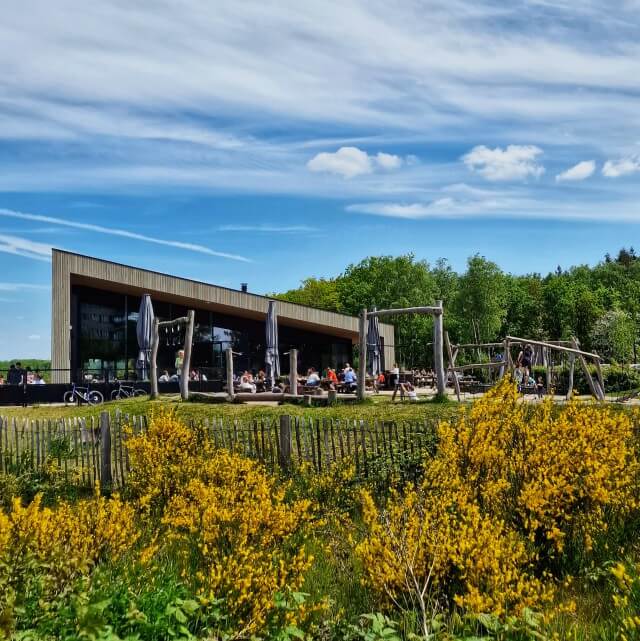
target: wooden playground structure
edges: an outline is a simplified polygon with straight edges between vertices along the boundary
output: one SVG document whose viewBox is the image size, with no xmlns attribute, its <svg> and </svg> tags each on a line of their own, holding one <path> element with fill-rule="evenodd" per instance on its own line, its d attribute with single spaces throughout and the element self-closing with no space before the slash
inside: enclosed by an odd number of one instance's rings
<svg viewBox="0 0 640 641">
<path fill-rule="evenodd" d="M 444 341 L 448 357 L 448 363 L 447 372 L 450 373 L 457 398 L 461 400 L 460 377 L 465 371 L 483 369 L 498 370 L 497 381 L 508 372 L 513 376 L 516 369 L 516 363 L 513 358 L 512 351 L 514 347 L 522 348 L 526 345 L 537 347 L 542 354 L 546 372 L 547 387 L 551 387 L 553 366 L 552 361 L 552 355 L 556 353 L 569 358 L 569 378 L 567 394 L 567 399 L 571 398 L 573 394 L 575 368 L 576 360 L 581 368 L 592 395 L 597 399 L 601 401 L 605 400 L 605 390 L 601 357 L 597 354 L 581 350 L 578 340 L 574 337 L 567 341 L 546 341 L 510 336 L 506 336 L 502 342 L 487 343 L 451 344 L 447 333 L 444 333 Z M 456 359 L 462 349 L 470 349 L 475 350 L 479 353 L 485 350 L 499 350 L 500 358 L 484 362 L 468 363 L 456 366 Z M 588 366 L 589 359 L 595 367 L 596 377 L 592 376 Z M 486 386 L 491 387 L 492 383 Z"/>
</svg>

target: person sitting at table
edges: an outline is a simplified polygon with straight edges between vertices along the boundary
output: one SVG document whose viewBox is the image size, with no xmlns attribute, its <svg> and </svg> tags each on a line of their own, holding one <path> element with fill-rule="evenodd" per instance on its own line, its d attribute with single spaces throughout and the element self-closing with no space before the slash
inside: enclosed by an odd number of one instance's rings
<svg viewBox="0 0 640 641">
<path fill-rule="evenodd" d="M 170 381 L 170 377 L 168 371 L 164 370 L 158 380 L 161 383 L 167 383 Z"/>
<path fill-rule="evenodd" d="M 315 368 L 311 367 L 307 372 L 307 376 L 306 385 L 309 386 L 316 386 L 320 385 L 320 378 Z"/>
<path fill-rule="evenodd" d="M 343 382 L 345 386 L 349 391 L 353 390 L 357 385 L 357 381 L 356 374 L 352 368 L 347 364 L 347 367 L 345 367 L 343 378 Z"/>
<path fill-rule="evenodd" d="M 256 393 L 256 387 L 253 381 L 253 376 L 246 370 L 240 378 L 240 386 L 239 384 L 240 391 L 245 392 Z"/>
<path fill-rule="evenodd" d="M 383 372 L 380 372 L 376 378 L 374 385 L 375 393 L 379 393 L 380 389 L 383 389 L 385 385 L 385 380 L 386 382 L 385 376 Z"/>
</svg>

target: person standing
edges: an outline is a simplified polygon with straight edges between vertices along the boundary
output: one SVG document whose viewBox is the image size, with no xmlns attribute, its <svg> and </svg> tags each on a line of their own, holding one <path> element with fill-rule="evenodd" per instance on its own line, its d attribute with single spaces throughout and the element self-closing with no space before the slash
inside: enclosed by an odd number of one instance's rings
<svg viewBox="0 0 640 641">
<path fill-rule="evenodd" d="M 181 379 L 184 360 L 184 350 L 179 350 L 176 355 L 175 364 L 176 375 Z"/>
</svg>

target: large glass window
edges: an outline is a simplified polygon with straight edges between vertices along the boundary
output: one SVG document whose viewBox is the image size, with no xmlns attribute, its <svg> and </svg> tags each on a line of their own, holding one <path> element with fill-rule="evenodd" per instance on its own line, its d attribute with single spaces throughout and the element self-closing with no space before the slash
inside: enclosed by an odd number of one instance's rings
<svg viewBox="0 0 640 641">
<path fill-rule="evenodd" d="M 75 285 L 72 289 L 72 355 L 74 368 L 105 370 L 108 375 L 122 378 L 135 376 L 139 350 L 136 332 L 140 297 L 114 293 Z M 235 352 L 233 369 L 237 372 L 245 370 L 257 371 L 264 368 L 266 342 L 264 322 L 198 309 L 196 313 L 192 353 L 192 369 L 204 369 L 208 378 L 223 378 L 226 366 L 225 349 L 230 348 Z M 320 370 L 330 366 L 340 366 L 351 360 L 352 348 L 350 340 L 285 326 L 281 324 L 279 328 L 279 342 L 282 373 L 288 372 L 289 360 L 285 352 L 294 347 L 299 350 L 299 367 L 301 372 L 312 366 Z M 157 364 L 160 374 L 166 369 L 171 375 L 175 370 L 175 362 L 178 350 L 183 349 L 185 328 L 160 331 Z M 154 314 L 161 321 L 186 316 L 187 307 L 153 299 Z"/>
</svg>

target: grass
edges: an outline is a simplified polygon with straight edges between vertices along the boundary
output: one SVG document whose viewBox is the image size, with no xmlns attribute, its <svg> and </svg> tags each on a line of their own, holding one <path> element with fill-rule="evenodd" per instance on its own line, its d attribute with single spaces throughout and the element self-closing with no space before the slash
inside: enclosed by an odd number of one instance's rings
<svg viewBox="0 0 640 641">
<path fill-rule="evenodd" d="M 388 396 L 381 396 L 360 404 L 349 404 L 326 407 L 308 407 L 290 403 L 279 405 L 245 404 L 214 404 L 199 402 L 183 402 L 176 396 L 165 396 L 153 401 L 146 397 L 142 397 L 108 402 L 100 406 L 77 406 L 47 405 L 24 407 L 0 407 L 0 416 L 22 419 L 50 419 L 97 416 L 103 411 L 115 412 L 117 410 L 130 415 L 148 415 L 161 410 L 175 410 L 178 416 L 186 420 L 199 420 L 212 417 L 250 420 L 254 418 L 275 418 L 285 414 L 318 418 L 327 418 L 343 420 L 355 419 L 374 420 L 418 420 L 454 417 L 460 409 L 457 403 L 434 403 L 426 401 L 410 403 L 392 403 Z"/>
</svg>

